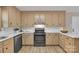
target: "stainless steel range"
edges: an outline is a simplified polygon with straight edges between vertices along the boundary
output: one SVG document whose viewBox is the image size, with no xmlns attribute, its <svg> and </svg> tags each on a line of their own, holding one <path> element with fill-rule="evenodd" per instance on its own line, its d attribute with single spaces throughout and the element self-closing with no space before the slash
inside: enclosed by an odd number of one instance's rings
<svg viewBox="0 0 79 59">
<path fill-rule="evenodd" d="M 45 35 L 44 28 L 37 28 L 35 29 L 34 38 L 34 46 L 39 46 L 37 47 L 41 46 L 45 46 L 45 40 L 46 42 L 45 37 Z"/>
</svg>

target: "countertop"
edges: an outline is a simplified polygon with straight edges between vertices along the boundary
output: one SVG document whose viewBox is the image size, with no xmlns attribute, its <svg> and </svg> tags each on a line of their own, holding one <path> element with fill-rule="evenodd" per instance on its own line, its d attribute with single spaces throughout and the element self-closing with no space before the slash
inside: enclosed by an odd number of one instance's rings
<svg viewBox="0 0 79 59">
<path fill-rule="evenodd" d="M 31 27 L 29 28 L 22 28 L 22 32 L 14 32 L 13 30 L 1 31 L 0 32 L 0 38 L 2 36 L 6 36 L 6 38 L 2 39 L 0 39 L 0 42 L 4 41 L 17 35 L 25 33 L 34 33 L 35 32 L 35 28 Z M 79 34 L 73 33 L 69 32 L 71 33 L 61 33 L 60 30 L 62 28 L 58 28 L 48 27 L 49 28 L 45 28 L 45 32 L 48 33 L 59 33 L 73 38 L 79 38 Z"/>
</svg>

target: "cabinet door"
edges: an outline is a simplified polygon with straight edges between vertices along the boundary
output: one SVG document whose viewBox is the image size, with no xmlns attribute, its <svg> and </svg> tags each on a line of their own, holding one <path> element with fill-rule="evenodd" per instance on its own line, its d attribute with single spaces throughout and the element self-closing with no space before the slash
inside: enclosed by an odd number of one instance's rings
<svg viewBox="0 0 79 59">
<path fill-rule="evenodd" d="M 59 26 L 64 27 L 65 25 L 65 12 L 61 12 L 60 14 L 59 12 L 59 21 L 58 19 Z"/>
<path fill-rule="evenodd" d="M 52 26 L 58 26 L 58 13 L 54 12 L 50 15 L 52 15 L 52 20 L 51 23 L 52 21 Z"/>
<path fill-rule="evenodd" d="M 27 34 L 22 34 L 22 45 L 26 45 Z"/>
<path fill-rule="evenodd" d="M 74 51 L 75 53 L 79 53 L 79 38 L 75 38 L 73 39 L 74 41 Z"/>
<path fill-rule="evenodd" d="M 67 36 L 66 35 L 64 41 L 65 39 L 65 43 L 64 50 L 69 53 L 72 52 L 74 52 L 74 39 L 71 38 Z"/>
<path fill-rule="evenodd" d="M 50 35 L 50 33 L 46 33 L 46 45 L 52 45 L 51 33 Z"/>
<path fill-rule="evenodd" d="M 16 26 L 21 27 L 21 14 L 19 10 L 17 8 L 16 13 Z"/>
<path fill-rule="evenodd" d="M 33 45 L 34 44 L 34 40 L 33 33 L 26 33 L 28 34 L 23 34 L 23 38 L 22 41 L 23 45 Z"/>
<path fill-rule="evenodd" d="M 26 44 L 29 45 L 33 45 L 34 41 L 34 39 L 33 34 L 28 34 L 27 36 L 27 40 Z"/>
<path fill-rule="evenodd" d="M 2 9 L 2 14 L 1 12 L 2 16 L 2 27 L 8 27 L 8 8 L 6 7 L 2 7 L 1 11 Z"/>
<path fill-rule="evenodd" d="M 58 45 L 58 34 L 52 33 L 46 33 L 46 45 Z"/>
<path fill-rule="evenodd" d="M 58 43 L 61 47 L 61 34 L 59 34 L 59 38 Z"/>
<path fill-rule="evenodd" d="M 3 49 L 4 53 L 13 53 L 14 51 L 14 43 L 13 38 L 11 38 L 3 42 L 3 48 L 4 50 Z"/>
<path fill-rule="evenodd" d="M 28 14 L 26 12 L 22 12 L 22 27 L 26 27 L 28 24 L 28 19 L 27 21 L 28 17 Z"/>
<path fill-rule="evenodd" d="M 58 45 L 58 33 L 52 33 L 52 44 L 54 45 Z"/>
<path fill-rule="evenodd" d="M 12 7 L 8 6 L 10 7 L 2 7 L 2 20 L 4 28 L 5 27 L 9 27 L 7 26 L 11 27 L 15 27 L 20 25 L 16 23 L 19 23 L 19 21 L 18 22 L 16 18 L 17 16 L 17 14 L 20 14 L 16 12 L 16 7 Z M 18 20 L 19 20 L 19 16 L 18 15 Z"/>
<path fill-rule="evenodd" d="M 51 16 L 52 18 L 51 13 L 46 13 L 45 18 L 45 22 L 46 26 L 49 26 L 47 27 L 52 26 L 52 20 Z"/>
<path fill-rule="evenodd" d="M 8 14 L 9 20 L 8 18 L 9 23 L 9 27 L 15 27 L 17 25 L 16 22 L 16 7 L 8 7 Z"/>
<path fill-rule="evenodd" d="M 0 53 L 3 53 L 3 48 L 1 47 L 3 47 L 1 42 L 0 44 Z"/>
<path fill-rule="evenodd" d="M 2 24 L 1 19 L 2 21 L 2 17 L 1 14 L 2 16 L 1 11 L 1 6 L 0 9 L 0 28 L 3 26 L 1 26 Z"/>
<path fill-rule="evenodd" d="M 29 12 L 28 17 L 28 26 L 32 27 L 34 24 L 34 14 L 30 14 Z"/>
<path fill-rule="evenodd" d="M 64 49 L 65 42 L 64 39 L 65 39 L 63 35 L 61 33 L 59 36 L 59 45 Z"/>
</svg>

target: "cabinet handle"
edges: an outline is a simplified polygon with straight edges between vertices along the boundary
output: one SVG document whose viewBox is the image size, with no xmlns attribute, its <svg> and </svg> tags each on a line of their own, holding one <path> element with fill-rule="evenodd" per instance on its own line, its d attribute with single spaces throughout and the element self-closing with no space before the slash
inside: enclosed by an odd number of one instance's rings
<svg viewBox="0 0 79 59">
<path fill-rule="evenodd" d="M 6 50 L 8 49 L 7 47 Z"/>
<path fill-rule="evenodd" d="M 12 23 L 11 21 L 10 26 Z"/>
</svg>

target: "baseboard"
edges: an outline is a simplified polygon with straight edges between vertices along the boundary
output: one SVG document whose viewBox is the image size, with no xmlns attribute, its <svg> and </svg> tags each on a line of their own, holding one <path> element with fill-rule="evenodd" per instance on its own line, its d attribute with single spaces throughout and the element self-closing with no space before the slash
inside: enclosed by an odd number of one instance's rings
<svg viewBox="0 0 79 59">
<path fill-rule="evenodd" d="M 45 45 L 48 46 L 60 46 L 58 45 Z"/>
</svg>

